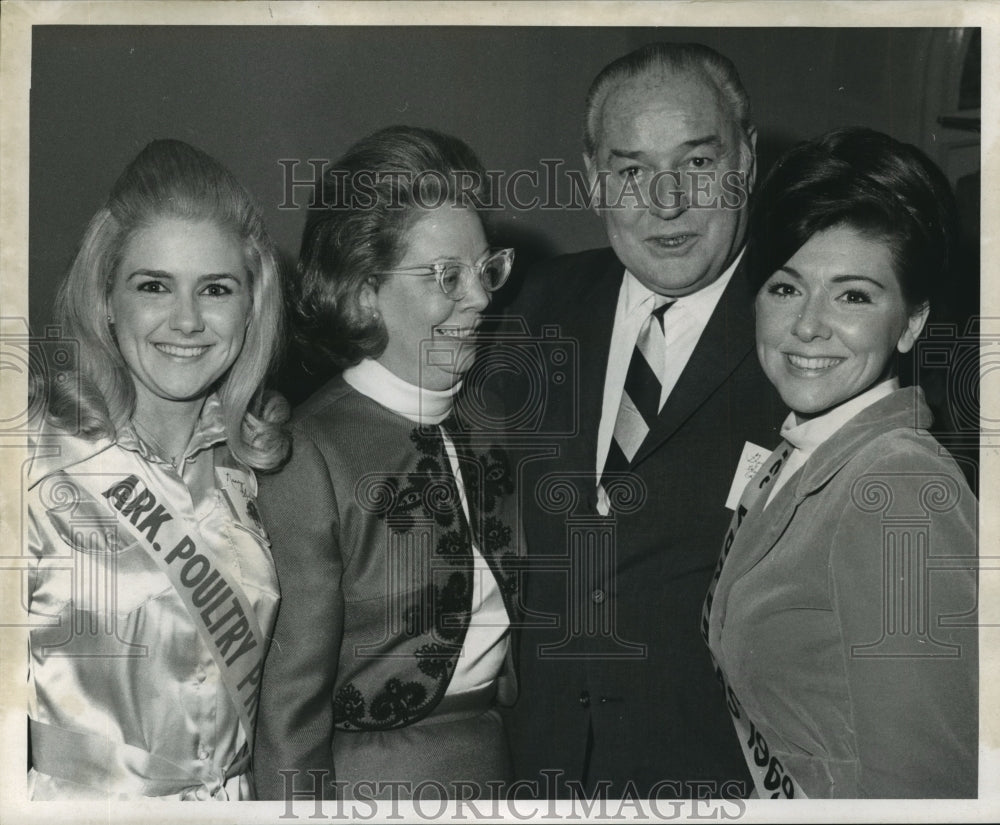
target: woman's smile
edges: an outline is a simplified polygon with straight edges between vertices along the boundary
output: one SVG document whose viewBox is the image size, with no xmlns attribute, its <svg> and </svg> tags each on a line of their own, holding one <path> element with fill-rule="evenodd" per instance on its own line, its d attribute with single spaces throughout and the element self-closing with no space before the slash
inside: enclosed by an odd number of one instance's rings
<svg viewBox="0 0 1000 825">
<path fill-rule="evenodd" d="M 844 358 L 807 356 L 789 353 L 786 353 L 786 357 L 792 367 L 806 373 L 814 372 L 819 374 L 824 373 L 831 368 L 843 363 Z"/>
<path fill-rule="evenodd" d="M 209 345 L 203 345 L 194 346 L 190 345 L 181 345 L 161 343 L 155 343 L 153 346 L 162 353 L 170 356 L 182 358 L 193 358 L 201 355 L 209 350 Z"/>
</svg>

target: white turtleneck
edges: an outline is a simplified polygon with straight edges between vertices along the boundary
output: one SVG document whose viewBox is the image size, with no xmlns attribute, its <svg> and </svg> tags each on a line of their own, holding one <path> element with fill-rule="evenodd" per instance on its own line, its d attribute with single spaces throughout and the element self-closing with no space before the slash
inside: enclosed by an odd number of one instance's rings
<svg viewBox="0 0 1000 825">
<path fill-rule="evenodd" d="M 899 389 L 899 378 L 893 377 L 874 386 L 823 414 L 799 423 L 795 411 L 789 413 L 781 428 L 781 437 L 791 445 L 793 449 L 773 484 L 764 509 L 772 502 L 776 494 L 806 462 L 816 449 L 845 424 L 864 409 Z"/>
<path fill-rule="evenodd" d="M 445 419 L 452 410 L 454 397 L 461 388 L 461 382 L 446 390 L 432 390 L 409 383 L 373 359 L 366 358 L 357 365 L 344 370 L 343 379 L 359 392 L 394 412 L 418 424 L 435 426 Z"/>
<path fill-rule="evenodd" d="M 472 537 L 473 570 L 473 593 L 469 628 L 446 694 L 453 695 L 487 686 L 495 680 L 505 662 L 509 640 L 509 619 L 496 579 Z M 407 382 L 373 359 L 365 360 L 343 372 L 344 380 L 357 391 L 402 417 L 421 425 L 438 425 L 456 483 L 466 520 L 470 520 L 465 488 L 454 443 L 440 423 L 452 412 L 454 398 L 461 386 L 461 382 L 444 391 L 427 389 Z"/>
</svg>

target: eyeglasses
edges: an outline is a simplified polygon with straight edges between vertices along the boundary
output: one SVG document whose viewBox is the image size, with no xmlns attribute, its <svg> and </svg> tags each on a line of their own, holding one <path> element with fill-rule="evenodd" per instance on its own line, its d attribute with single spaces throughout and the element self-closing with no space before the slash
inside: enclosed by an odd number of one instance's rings
<svg viewBox="0 0 1000 825">
<path fill-rule="evenodd" d="M 425 276 L 434 275 L 438 285 L 445 296 L 454 301 L 460 301 L 467 295 L 473 277 L 477 275 L 483 288 L 489 294 L 500 288 L 507 280 L 510 274 L 514 258 L 514 248 L 490 249 L 474 266 L 460 261 L 437 262 L 432 264 L 389 270 L 383 274 L 421 275 Z"/>
</svg>

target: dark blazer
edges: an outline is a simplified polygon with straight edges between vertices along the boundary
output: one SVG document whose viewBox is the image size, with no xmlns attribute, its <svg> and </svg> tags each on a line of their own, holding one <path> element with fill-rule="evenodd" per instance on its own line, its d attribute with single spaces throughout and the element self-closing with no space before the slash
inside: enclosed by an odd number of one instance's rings
<svg viewBox="0 0 1000 825">
<path fill-rule="evenodd" d="M 684 371 L 636 457 L 631 482 L 620 491 L 612 518 L 596 513 L 596 442 L 611 333 L 624 267 L 609 248 L 559 257 L 528 273 L 508 315 L 522 315 L 544 359 L 553 339 L 564 341 L 575 368 L 543 384 L 535 402 L 543 408 L 530 422 L 538 458 L 522 463 L 518 480 L 530 562 L 525 584 L 526 626 L 520 631 L 519 660 L 520 698 L 508 721 L 517 777 L 538 782 L 540 796 L 568 796 L 571 790 L 541 772 L 559 771 L 559 781 L 578 780 L 589 794 L 607 779 L 611 796 L 738 796 L 749 790 L 747 771 L 699 629 L 701 608 L 731 513 L 724 506 L 746 440 L 772 450 L 786 411 L 761 370 L 754 349 L 752 294 L 737 272 L 729 284 Z M 532 402 L 518 395 L 516 376 L 509 382 L 508 398 L 514 410 L 526 411 Z"/>
</svg>

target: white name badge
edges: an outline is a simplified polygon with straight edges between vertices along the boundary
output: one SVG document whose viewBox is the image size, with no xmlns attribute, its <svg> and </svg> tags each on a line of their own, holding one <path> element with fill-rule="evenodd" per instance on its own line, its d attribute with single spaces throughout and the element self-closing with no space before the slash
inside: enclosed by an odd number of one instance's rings
<svg viewBox="0 0 1000 825">
<path fill-rule="evenodd" d="M 739 502 L 745 487 L 756 474 L 766 459 L 773 451 L 747 441 L 744 445 L 728 495 L 725 505 L 727 509 L 735 510 Z"/>
</svg>

